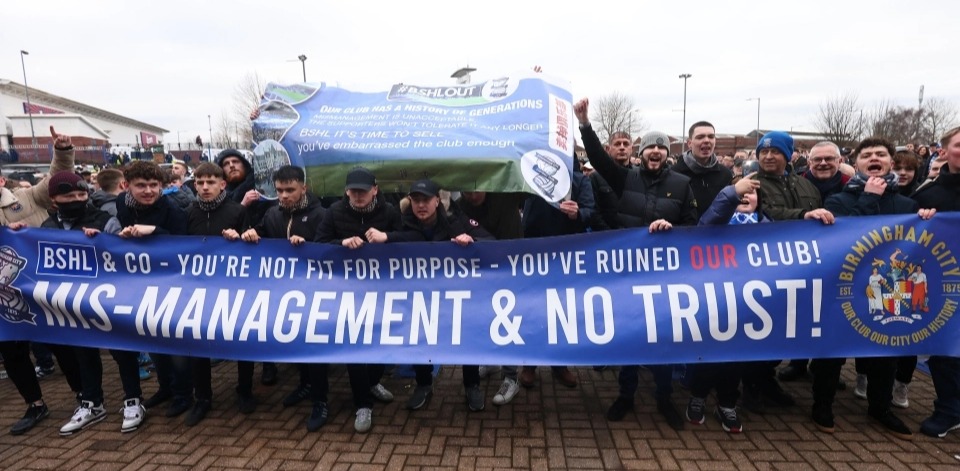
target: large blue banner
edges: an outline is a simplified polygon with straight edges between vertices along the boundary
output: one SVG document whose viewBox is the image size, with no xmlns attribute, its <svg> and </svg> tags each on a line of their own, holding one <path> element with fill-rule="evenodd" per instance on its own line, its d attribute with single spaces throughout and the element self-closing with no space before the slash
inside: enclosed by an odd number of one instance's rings
<svg viewBox="0 0 960 471">
<path fill-rule="evenodd" d="M 286 163 L 306 168 L 308 184 L 317 195 L 341 195 L 346 173 L 354 166 L 363 165 L 375 172 L 383 192 L 405 192 L 413 181 L 430 177 L 447 190 L 529 192 L 557 203 L 569 194 L 574 145 L 572 96 L 565 81 L 541 74 L 520 72 L 479 83 L 433 86 L 398 83 L 386 84 L 383 91 L 366 93 L 348 90 L 325 83 L 269 84 L 265 92 L 258 119 L 254 121 L 253 134 L 256 144 L 253 160 L 259 191 L 273 198 L 272 171 Z"/>
<path fill-rule="evenodd" d="M 629 230 L 542 239 L 476 243 L 464 248 L 451 243 L 369 244 L 357 250 L 311 243 L 296 247 L 283 240 L 264 240 L 255 245 L 206 237 L 157 237 L 129 241 L 102 234 L 89 239 L 79 232 L 32 229 L 0 232 L 0 339 L 19 339 L 222 358 L 295 362 L 333 362 L 572 365 L 660 363 L 885 355 L 940 354 L 960 356 L 957 322 L 952 320 L 960 295 L 960 267 L 957 260 L 959 214 L 940 214 L 926 222 L 914 216 L 841 218 L 831 227 L 810 220 L 746 226 L 679 228 L 663 233 Z"/>
</svg>

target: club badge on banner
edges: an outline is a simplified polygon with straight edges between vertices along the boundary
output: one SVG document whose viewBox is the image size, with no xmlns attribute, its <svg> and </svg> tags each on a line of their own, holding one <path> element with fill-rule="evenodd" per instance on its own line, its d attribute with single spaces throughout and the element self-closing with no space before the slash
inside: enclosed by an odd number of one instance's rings
<svg viewBox="0 0 960 471">
<path fill-rule="evenodd" d="M 354 251 L 335 245 L 309 243 L 295 247 L 283 240 L 264 240 L 255 245 L 212 238 L 163 236 L 131 241 L 103 234 L 88 239 L 80 231 L 0 230 L 0 338 L 248 360 L 303 362 L 587 365 L 679 363 L 769 359 L 934 354 L 960 356 L 960 324 L 953 320 L 960 294 L 957 232 L 960 214 L 943 213 L 926 222 L 914 216 L 841 218 L 831 227 L 810 220 L 746 226 L 680 228 L 652 235 L 643 230 L 624 230 L 552 238 L 472 243 L 468 248 L 442 242 L 381 245 L 371 244 Z"/>
</svg>

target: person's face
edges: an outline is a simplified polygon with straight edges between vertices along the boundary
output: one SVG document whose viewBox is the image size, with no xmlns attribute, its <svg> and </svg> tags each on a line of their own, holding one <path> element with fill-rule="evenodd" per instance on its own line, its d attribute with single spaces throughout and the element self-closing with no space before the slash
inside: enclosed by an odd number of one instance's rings
<svg viewBox="0 0 960 471">
<path fill-rule="evenodd" d="M 83 190 L 78 190 L 63 194 L 57 195 L 52 198 L 54 203 L 58 205 L 80 201 L 87 201 L 89 197 L 88 192 Z"/>
<path fill-rule="evenodd" d="M 656 172 L 663 168 L 665 160 L 669 151 L 665 146 L 653 145 L 645 148 L 642 153 L 642 163 L 646 169 Z"/>
<path fill-rule="evenodd" d="M 931 163 L 928 174 L 928 178 L 935 178 L 939 175 L 941 168 L 944 164 L 945 160 L 940 159 L 936 159 Z"/>
<path fill-rule="evenodd" d="M 734 165 L 734 158 L 731 156 L 727 155 L 723 157 L 722 164 L 726 167 L 731 169 Z"/>
<path fill-rule="evenodd" d="M 914 150 L 914 144 L 910 143 L 908 143 L 905 147 L 907 151 L 913 152 Z"/>
<path fill-rule="evenodd" d="M 295 180 L 289 181 L 276 181 L 274 182 L 280 205 L 284 207 L 291 207 L 296 203 L 300 201 L 306 192 L 306 186 L 304 182 L 300 182 Z"/>
<path fill-rule="evenodd" d="M 370 190 L 354 189 L 345 190 L 351 204 L 355 207 L 360 207 L 360 208 L 369 206 L 374 200 L 378 192 L 378 186 L 373 186 Z"/>
<path fill-rule="evenodd" d="M 607 147 L 607 153 L 615 160 L 622 165 L 626 165 L 630 156 L 632 149 L 632 143 L 628 137 L 620 136 L 611 140 Z"/>
<path fill-rule="evenodd" d="M 195 185 L 199 199 L 206 201 L 210 201 L 218 197 L 225 188 L 226 186 L 226 181 L 213 175 L 209 176 L 203 176 L 195 179 Z"/>
<path fill-rule="evenodd" d="M 960 134 L 955 134 L 947 145 L 942 151 L 941 154 L 945 156 L 946 163 L 948 171 L 952 173 L 960 173 Z"/>
<path fill-rule="evenodd" d="M 742 161 L 747 159 L 747 153 L 743 151 L 738 151 L 737 153 L 736 151 L 734 158 Z"/>
<path fill-rule="evenodd" d="M 716 138 L 715 131 L 712 127 L 706 126 L 695 127 L 692 135 L 687 142 L 688 147 L 697 159 L 704 160 L 710 157 L 714 151 L 716 143 Z"/>
<path fill-rule="evenodd" d="M 420 222 L 426 225 L 432 225 L 436 220 L 439 203 L 439 197 L 425 195 L 417 193 L 409 194 L 412 212 Z"/>
<path fill-rule="evenodd" d="M 736 211 L 742 213 L 751 213 L 756 211 L 757 207 L 757 195 L 755 191 L 747 193 L 742 197 L 739 205 L 737 206 Z"/>
<path fill-rule="evenodd" d="M 462 199 L 468 204 L 472 206 L 478 206 L 482 205 L 485 199 L 486 192 L 462 192 Z"/>
<path fill-rule="evenodd" d="M 157 202 L 161 194 L 163 186 L 159 180 L 146 180 L 141 178 L 137 178 L 129 182 L 128 188 L 131 194 L 136 201 L 143 205 L 151 205 Z"/>
<path fill-rule="evenodd" d="M 181 179 L 186 177 L 187 173 L 187 170 L 185 165 L 179 164 L 174 164 L 172 167 L 172 172 L 176 175 L 180 177 Z"/>
<path fill-rule="evenodd" d="M 898 176 L 898 185 L 902 187 L 909 186 L 913 181 L 915 177 L 916 173 L 916 169 L 911 168 L 903 166 L 894 165 L 893 170 Z"/>
<path fill-rule="evenodd" d="M 855 164 L 857 171 L 871 177 L 881 177 L 889 173 L 892 168 L 892 157 L 886 147 L 882 146 L 875 146 L 862 149 L 858 155 Z"/>
<path fill-rule="evenodd" d="M 227 181 L 231 183 L 238 183 L 243 181 L 246 176 L 246 169 L 241 159 L 231 156 L 223 160 L 221 167 L 224 171 Z"/>
<path fill-rule="evenodd" d="M 832 147 L 816 147 L 811 152 L 808 159 L 808 167 L 814 178 L 821 180 L 826 180 L 832 178 L 839 171 L 840 157 Z"/>
<path fill-rule="evenodd" d="M 782 175 L 786 168 L 786 156 L 778 149 L 772 147 L 762 149 L 759 154 L 759 164 L 761 169 L 764 173 L 776 175 Z"/>
</svg>

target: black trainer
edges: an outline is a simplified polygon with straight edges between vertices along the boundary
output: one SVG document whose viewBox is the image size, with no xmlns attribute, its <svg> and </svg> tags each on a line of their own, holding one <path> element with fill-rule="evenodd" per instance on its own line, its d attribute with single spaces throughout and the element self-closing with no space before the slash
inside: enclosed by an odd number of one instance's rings
<svg viewBox="0 0 960 471">
<path fill-rule="evenodd" d="M 623 419 L 628 411 L 632 411 L 634 408 L 634 399 L 620 396 L 613 403 L 608 410 L 607 415 L 607 419 L 611 421 L 619 421 Z"/>
<path fill-rule="evenodd" d="M 912 440 L 913 435 L 910 429 L 897 417 L 889 410 L 887 410 L 879 414 L 870 414 L 870 416 L 876 420 L 887 429 L 887 431 L 897 438 L 905 440 Z"/>
<path fill-rule="evenodd" d="M 669 426 L 674 430 L 684 430 L 684 421 L 674 405 L 669 399 L 657 399 L 657 409 L 665 419 Z"/>
<path fill-rule="evenodd" d="M 306 427 L 309 433 L 319 430 L 326 422 L 328 417 L 328 408 L 325 402 L 314 402 L 311 414 L 308 418 Z"/>
<path fill-rule="evenodd" d="M 309 398 L 311 394 L 311 385 L 307 384 L 300 384 L 296 389 L 287 396 L 286 396 L 282 402 L 283 407 L 291 407 Z"/>
<path fill-rule="evenodd" d="M 807 375 L 807 368 L 795 366 L 791 364 L 781 369 L 777 374 L 777 378 L 781 381 L 788 382 L 797 380 L 805 378 Z"/>
<path fill-rule="evenodd" d="M 21 435 L 33 428 L 38 423 L 49 415 L 49 410 L 45 403 L 38 405 L 33 404 L 29 405 L 27 410 L 22 418 L 13 425 L 10 430 L 10 435 Z"/>
<path fill-rule="evenodd" d="M 744 409 L 762 416 L 767 411 L 759 390 L 757 387 L 753 386 L 744 385 L 741 402 Z"/>
<path fill-rule="evenodd" d="M 920 431 L 924 434 L 932 437 L 941 438 L 945 437 L 949 432 L 960 429 L 960 418 L 949 416 L 941 413 L 933 412 L 935 413 L 920 423 Z"/>
<path fill-rule="evenodd" d="M 238 406 L 240 413 L 247 415 L 255 412 L 258 402 L 252 393 L 246 393 L 238 392 Z"/>
<path fill-rule="evenodd" d="M 170 391 L 161 389 L 159 390 L 149 398 L 141 404 L 147 409 L 154 408 L 164 403 L 172 398 L 172 394 Z"/>
<path fill-rule="evenodd" d="M 762 391 L 762 396 L 778 406 L 783 407 L 790 407 L 795 405 L 796 403 L 795 399 L 788 393 L 777 383 L 774 382 Z"/>
<path fill-rule="evenodd" d="M 212 404 L 210 400 L 200 399 L 194 405 L 187 415 L 185 421 L 185 425 L 190 426 L 194 426 L 201 422 L 212 408 Z"/>
<path fill-rule="evenodd" d="M 192 398 L 184 397 L 178 397 L 173 400 L 168 407 L 165 413 L 166 417 L 176 417 L 190 410 L 193 405 L 193 401 Z"/>
<path fill-rule="evenodd" d="M 739 419 L 735 408 L 726 408 L 718 406 L 715 412 L 715 416 L 721 424 L 724 430 L 729 433 L 742 433 L 742 425 Z"/>
<path fill-rule="evenodd" d="M 271 362 L 263 362 L 262 367 L 261 384 L 266 385 L 275 385 L 278 381 L 278 369 L 276 364 Z"/>
</svg>

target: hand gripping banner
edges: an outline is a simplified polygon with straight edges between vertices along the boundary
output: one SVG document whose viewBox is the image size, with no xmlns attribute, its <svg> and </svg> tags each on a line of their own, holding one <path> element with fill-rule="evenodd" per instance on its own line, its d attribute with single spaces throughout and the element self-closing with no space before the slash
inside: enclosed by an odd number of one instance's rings
<svg viewBox="0 0 960 471">
<path fill-rule="evenodd" d="M 960 356 L 957 321 L 952 320 L 960 297 L 957 232 L 960 215 L 947 213 L 922 222 L 917 216 L 842 217 L 831 227 L 810 220 L 743 226 L 680 228 L 652 235 L 637 229 L 551 238 L 477 243 L 463 248 L 452 243 L 368 244 L 356 250 L 311 242 L 294 248 L 286 240 L 263 240 L 257 245 L 212 238 L 167 236 L 132 241 L 102 234 L 89 239 L 78 231 L 0 229 L 0 338 L 234 359 L 295 362 L 585 365 L 683 363 L 772 359 L 934 354 Z"/>
</svg>

